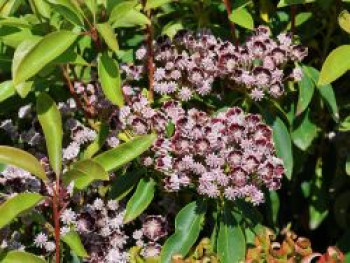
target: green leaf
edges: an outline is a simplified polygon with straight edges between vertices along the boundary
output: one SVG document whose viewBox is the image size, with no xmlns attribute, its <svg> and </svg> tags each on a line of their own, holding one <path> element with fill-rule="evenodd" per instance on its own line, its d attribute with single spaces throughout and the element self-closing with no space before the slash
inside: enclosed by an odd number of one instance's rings
<svg viewBox="0 0 350 263">
<path fill-rule="evenodd" d="M 148 149 L 153 143 L 157 137 L 154 133 L 149 135 L 146 135 L 137 137 L 132 140 L 122 144 L 115 148 L 107 151 L 95 157 L 94 160 L 103 166 L 106 171 L 112 171 L 117 169 L 129 162 L 140 155 Z"/>
<path fill-rule="evenodd" d="M 317 137 L 319 129 L 318 129 L 317 125 L 313 123 L 310 119 L 310 111 L 308 110 L 304 115 L 302 120 L 298 127 L 293 130 L 292 135 L 292 139 L 295 145 L 300 149 L 304 151 L 305 151 L 309 148 L 316 137 Z"/>
<path fill-rule="evenodd" d="M 0 26 L 8 26 L 20 28 L 31 28 L 31 25 L 26 20 L 22 18 L 12 17 L 8 17 L 4 18 L 0 18 Z"/>
<path fill-rule="evenodd" d="M 233 215 L 231 206 L 227 202 L 225 204 L 223 212 L 220 223 L 220 227 L 218 235 L 217 244 L 217 249 L 219 257 L 221 263 L 238 263 L 244 261 L 245 257 L 246 246 L 244 233 L 236 220 Z"/>
<path fill-rule="evenodd" d="M 134 26 L 150 24 L 150 21 L 147 16 L 136 10 L 135 7 L 137 3 L 137 1 L 127 1 L 119 4 L 114 7 L 112 11 L 110 16 L 109 21 L 112 25 L 113 28 L 128 27 L 132 27 Z"/>
<path fill-rule="evenodd" d="M 301 81 L 299 83 L 299 96 L 298 101 L 296 114 L 297 116 L 304 112 L 310 103 L 312 99 L 314 93 L 315 85 L 311 78 L 309 76 L 306 72 L 306 71 L 303 67 L 303 77 Z"/>
<path fill-rule="evenodd" d="M 15 95 L 16 93 L 14 86 L 12 82 L 13 81 L 5 81 L 0 84 L 0 102 L 2 102 L 7 99 Z"/>
<path fill-rule="evenodd" d="M 36 193 L 22 193 L 14 196 L 4 202 L 0 205 L 0 215 L 1 213 L 0 222 L 0 229 L 7 225 L 18 216 L 22 213 L 32 208 L 37 204 L 45 198 L 41 195 Z"/>
<path fill-rule="evenodd" d="M 121 81 L 120 77 L 119 66 L 116 61 L 109 57 L 107 53 L 103 53 L 99 58 L 98 63 L 98 73 L 102 88 L 104 93 L 109 100 L 116 105 L 120 107 L 124 106 L 124 99 L 121 87 Z"/>
<path fill-rule="evenodd" d="M 236 24 L 242 27 L 252 30 L 254 29 L 254 21 L 252 15 L 244 8 L 240 8 L 233 10 L 230 16 L 229 17 L 230 20 Z"/>
<path fill-rule="evenodd" d="M 36 15 L 36 16 L 40 17 L 50 18 L 50 14 L 51 10 L 50 5 L 46 2 L 42 0 L 30 0 L 29 2 L 31 7 L 33 11 Z"/>
<path fill-rule="evenodd" d="M 164 26 L 162 30 L 162 35 L 166 35 L 172 38 L 175 36 L 178 31 L 184 28 L 182 23 L 180 22 L 170 22 Z"/>
<path fill-rule="evenodd" d="M 330 110 L 335 121 L 339 121 L 339 113 L 335 94 L 331 85 L 330 84 L 324 85 L 317 85 L 319 78 L 320 74 L 318 70 L 312 67 L 310 67 L 304 66 L 304 68 L 309 75 L 317 86 L 317 90 L 319 93 L 322 99 Z"/>
<path fill-rule="evenodd" d="M 112 183 L 111 182 L 112 186 L 109 194 L 109 198 L 118 201 L 124 198 L 127 194 L 131 192 L 131 191 L 134 187 L 140 180 L 141 176 L 145 174 L 146 170 L 140 168 L 136 170 L 127 171 L 126 174 L 118 176 Z"/>
<path fill-rule="evenodd" d="M 344 10 L 343 10 L 338 17 L 338 22 L 341 28 L 345 31 L 350 34 L 350 15 L 348 11 Z"/>
<path fill-rule="evenodd" d="M 0 6 L 0 14 L 2 14 L 4 16 L 8 16 L 12 14 L 17 10 L 20 5 L 22 1 L 20 0 L 6 0 L 5 3 Z"/>
<path fill-rule="evenodd" d="M 345 168 L 346 174 L 350 176 L 350 154 L 347 156 Z"/>
<path fill-rule="evenodd" d="M 171 0 L 147 0 L 145 8 L 145 10 L 157 9 L 156 8 L 160 7 L 165 4 L 170 3 L 173 1 Z"/>
<path fill-rule="evenodd" d="M 350 45 L 342 45 L 331 52 L 326 59 L 322 67 L 318 83 L 318 86 L 321 86 L 326 85 L 334 81 L 340 77 L 347 72 L 350 68 Z"/>
<path fill-rule="evenodd" d="M 106 43 L 109 48 L 115 52 L 117 52 L 119 49 L 118 40 L 117 42 L 117 37 L 115 34 L 113 29 L 108 22 L 105 23 L 97 24 L 97 29 L 100 34 Z"/>
<path fill-rule="evenodd" d="M 153 200 L 155 191 L 156 183 L 152 178 L 142 178 L 137 187 L 135 192 L 129 201 L 128 201 L 124 218 L 124 223 L 127 223 L 133 220 L 143 213 Z"/>
<path fill-rule="evenodd" d="M 284 166 L 286 171 L 285 172 L 288 179 L 291 179 L 292 175 L 293 167 L 293 160 L 292 149 L 291 138 L 288 130 L 283 121 L 278 117 L 276 117 L 272 124 L 273 133 L 273 137 L 276 149 L 277 156 L 281 158 L 283 160 Z"/>
<path fill-rule="evenodd" d="M 55 103 L 51 97 L 45 93 L 41 93 L 38 97 L 36 107 L 37 112 L 39 121 L 42 127 L 45 137 L 46 145 L 50 163 L 52 168 L 56 174 L 56 177 L 59 178 L 61 172 L 62 160 L 62 141 L 63 135 L 61 115 Z"/>
<path fill-rule="evenodd" d="M 12 73 L 13 73 L 13 79 L 15 85 L 25 81 L 35 75 L 49 63 L 60 55 L 71 46 L 78 36 L 78 35 L 70 31 L 57 31 L 47 35 L 36 44 L 22 57 Z"/>
<path fill-rule="evenodd" d="M 5 146 L 0 146 L 0 163 L 2 163 L 15 166 L 22 169 L 27 171 L 41 179 L 45 181 L 49 180 L 46 176 L 45 170 L 44 169 L 38 160 L 32 155 L 25 151 L 16 148 Z"/>
<path fill-rule="evenodd" d="M 1 263 L 17 263 L 21 262 L 30 263 L 45 263 L 46 261 L 42 258 L 30 253 L 24 251 L 20 251 L 12 250 L 14 251 L 9 251 L 1 261 Z"/>
<path fill-rule="evenodd" d="M 74 4 L 69 0 L 47 0 L 52 6 L 54 10 L 60 14 L 65 18 L 72 23 L 81 27 L 84 27 L 84 18 L 83 20 L 82 10 L 78 7 L 79 6 Z"/>
<path fill-rule="evenodd" d="M 15 88 L 20 97 L 23 98 L 27 97 L 27 96 L 32 89 L 34 82 L 32 81 L 25 81 L 27 82 L 23 82 L 16 85 Z"/>
<path fill-rule="evenodd" d="M 74 187 L 80 190 L 84 189 L 94 181 L 97 180 L 103 180 L 108 181 L 109 179 L 108 173 L 104 169 L 102 166 L 95 161 L 90 159 L 76 162 L 70 170 L 63 175 L 63 181 L 65 185 L 67 185 L 74 180 Z"/>
<path fill-rule="evenodd" d="M 302 13 L 298 13 L 295 18 L 295 27 L 298 27 L 310 20 L 312 18 L 313 14 L 312 12 L 300 12 Z M 288 30 L 291 30 L 291 23 L 290 21 L 287 27 Z"/>
<path fill-rule="evenodd" d="M 109 134 L 109 125 L 105 123 L 102 123 L 100 127 L 100 129 L 97 135 L 97 137 L 86 149 L 83 153 L 82 158 L 82 159 L 86 159 L 91 158 L 101 149 L 105 142 Z"/>
<path fill-rule="evenodd" d="M 61 240 L 66 243 L 75 254 L 80 257 L 88 257 L 88 254 L 85 249 L 79 236 L 77 232 L 73 231 L 71 231 L 61 236 Z"/>
<path fill-rule="evenodd" d="M 280 0 L 280 2 L 279 2 L 277 7 L 279 8 L 288 6 L 293 5 L 303 4 L 312 3 L 316 1 L 314 0 Z"/>
<path fill-rule="evenodd" d="M 179 254 L 185 257 L 188 253 L 198 238 L 204 221 L 207 208 L 206 202 L 202 200 L 198 200 L 190 203 L 185 206 L 177 215 L 175 219 L 175 230 L 174 234 L 169 237 L 165 243 L 162 249 L 160 263 L 170 263 L 173 255 Z"/>
</svg>

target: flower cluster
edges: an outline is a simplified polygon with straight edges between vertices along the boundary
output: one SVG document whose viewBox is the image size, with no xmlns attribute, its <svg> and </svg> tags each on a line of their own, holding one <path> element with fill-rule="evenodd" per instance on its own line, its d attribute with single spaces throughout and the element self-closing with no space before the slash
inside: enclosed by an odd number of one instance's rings
<svg viewBox="0 0 350 263">
<path fill-rule="evenodd" d="M 158 137 L 151 150 L 152 154 L 144 158 L 144 164 L 157 170 L 165 175 L 164 182 L 165 188 L 170 191 L 177 191 L 184 187 L 195 186 L 198 192 L 202 195 L 214 198 L 224 197 L 230 200 L 234 200 L 238 198 L 243 198 L 255 204 L 261 204 L 264 200 L 263 188 L 274 190 L 279 188 L 284 171 L 282 160 L 276 157 L 271 129 L 263 123 L 259 115 L 244 113 L 242 109 L 236 107 L 220 112 L 215 116 L 211 116 L 204 112 L 196 109 L 184 110 L 178 102 L 172 101 L 166 102 L 159 110 L 151 109 L 144 97 L 140 96 L 133 100 L 131 106 L 126 106 L 120 110 L 120 119 L 125 128 L 130 128 L 135 134 L 144 134 L 150 131 L 157 131 Z"/>
<path fill-rule="evenodd" d="M 206 32 L 196 35 L 183 30 L 178 32 L 173 41 L 165 36 L 159 38 L 155 47 L 155 60 L 154 89 L 156 93 L 163 95 L 170 95 L 181 101 L 189 101 L 194 95 L 207 96 L 212 90 L 213 84 L 216 79 L 224 79 L 226 86 L 248 92 L 254 100 L 259 101 L 267 94 L 273 97 L 280 97 L 284 92 L 284 81 L 288 79 L 299 81 L 302 77 L 301 69 L 294 66 L 295 62 L 300 62 L 307 54 L 307 48 L 294 44 L 291 35 L 287 33 L 281 33 L 276 40 L 271 37 L 270 31 L 267 27 L 259 26 L 247 41 L 237 46 L 228 41 L 224 41 Z M 142 78 L 144 67 L 135 65 L 124 65 L 122 69 L 128 80 L 138 80 Z M 145 58 L 146 50 L 142 46 L 136 53 L 136 58 L 141 60 Z"/>
</svg>

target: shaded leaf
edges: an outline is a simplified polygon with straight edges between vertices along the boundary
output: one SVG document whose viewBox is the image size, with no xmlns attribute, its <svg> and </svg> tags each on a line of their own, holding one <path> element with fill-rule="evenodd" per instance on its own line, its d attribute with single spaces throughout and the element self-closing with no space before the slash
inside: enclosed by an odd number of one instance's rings
<svg viewBox="0 0 350 263">
<path fill-rule="evenodd" d="M 47 179 L 45 171 L 39 161 L 32 155 L 25 151 L 16 148 L 5 146 L 0 146 L 0 162 L 5 164 L 12 165 L 27 171 L 41 179 L 45 181 L 49 180 Z"/>
<path fill-rule="evenodd" d="M 316 1 L 314 0 L 280 0 L 280 2 L 279 2 L 277 7 L 279 8 L 288 6 L 293 5 L 301 4 L 312 3 Z"/>
<path fill-rule="evenodd" d="M 52 168 L 56 174 L 58 179 L 61 171 L 62 161 L 62 141 L 63 135 L 61 115 L 55 103 L 51 97 L 45 93 L 41 93 L 37 99 L 36 108 L 38 116 L 39 121 L 42 127 L 44 133 L 49 160 Z"/>
<path fill-rule="evenodd" d="M 70 31 L 57 31 L 47 35 L 32 47 L 30 49 L 20 60 L 12 72 L 13 76 L 13 80 L 15 85 L 25 81 L 33 76 L 46 66 L 49 63 L 60 55 L 71 46 L 78 36 L 78 35 Z"/>
<path fill-rule="evenodd" d="M 304 115 L 302 120 L 300 124 L 293 130 L 292 134 L 292 138 L 295 145 L 300 149 L 304 151 L 305 151 L 309 148 L 316 137 L 317 137 L 318 133 L 318 129 L 317 125 L 313 123 L 310 119 L 310 111 L 308 110 Z"/>
<path fill-rule="evenodd" d="M 82 12 L 80 8 L 77 7 L 79 6 L 74 4 L 69 0 L 46 0 L 51 4 L 52 4 L 53 9 L 64 17 L 69 21 L 72 23 L 81 27 L 85 26 L 84 25 L 83 17 Z"/>
<path fill-rule="evenodd" d="M 299 95 L 296 114 L 297 116 L 304 112 L 306 108 L 307 108 L 311 101 L 314 93 L 315 85 L 314 83 L 307 73 L 304 71 L 306 71 L 303 67 L 303 77 L 301 81 L 299 83 Z"/>
<path fill-rule="evenodd" d="M 88 257 L 88 254 L 85 249 L 80 238 L 78 233 L 74 231 L 71 231 L 61 236 L 61 240 L 66 243 L 75 254 L 80 257 Z"/>
<path fill-rule="evenodd" d="M 109 177 L 108 173 L 104 169 L 104 168 L 95 161 L 90 159 L 85 160 L 74 163 L 73 168 L 66 172 L 62 178 L 65 185 L 67 185 L 74 180 L 74 187 L 80 190 L 84 189 L 94 181 L 97 180 L 103 180 L 108 181 Z"/>
<path fill-rule="evenodd" d="M 318 86 L 322 86 L 330 83 L 334 81 L 340 77 L 350 69 L 350 45 L 344 45 L 332 50 L 332 51 L 328 56 L 325 61 L 322 67 L 318 83 Z"/>
<path fill-rule="evenodd" d="M 135 192 L 129 201 L 128 201 L 124 218 L 124 223 L 127 223 L 133 220 L 143 213 L 153 200 L 155 191 L 156 183 L 152 178 L 142 178 L 137 187 Z"/>
<path fill-rule="evenodd" d="M 185 206 L 177 215 L 175 219 L 175 230 L 174 234 L 169 237 L 165 243 L 162 249 L 160 263 L 170 263 L 173 255 L 179 254 L 185 257 L 192 247 L 198 238 L 205 218 L 205 214 L 207 209 L 206 201 L 199 200 L 190 203 Z"/>
<path fill-rule="evenodd" d="M 110 49 L 116 52 L 119 50 L 119 46 L 118 44 L 117 37 L 114 32 L 113 28 L 111 27 L 109 23 L 106 22 L 106 23 L 97 24 L 97 28 L 102 37 Z"/>
<path fill-rule="evenodd" d="M 109 57 L 107 53 L 103 53 L 99 58 L 98 65 L 98 73 L 102 88 L 104 93 L 109 100 L 114 104 L 120 107 L 124 106 L 124 100 L 123 93 L 121 87 L 121 81 L 120 77 L 119 66 L 116 61 Z"/>
<path fill-rule="evenodd" d="M 112 171 L 117 169 L 129 162 L 140 155 L 150 147 L 156 139 L 158 137 L 154 134 L 149 134 L 151 135 L 146 135 L 137 137 L 132 140 L 122 144 L 115 148 L 107 151 L 95 157 L 94 160 L 103 166 L 106 171 Z"/>
<path fill-rule="evenodd" d="M 0 228 L 2 228 L 7 225 L 18 216 L 22 213 L 32 208 L 45 198 L 41 195 L 36 193 L 22 193 L 14 196 L 4 202 L 0 205 L 0 215 L 1 213 L 0 222 Z"/>
</svg>

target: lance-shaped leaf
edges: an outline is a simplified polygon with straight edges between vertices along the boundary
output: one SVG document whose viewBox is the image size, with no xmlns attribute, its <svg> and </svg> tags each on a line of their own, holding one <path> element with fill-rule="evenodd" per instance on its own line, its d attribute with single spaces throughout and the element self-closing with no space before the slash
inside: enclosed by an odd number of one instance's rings
<svg viewBox="0 0 350 263">
<path fill-rule="evenodd" d="M 305 111 L 311 101 L 312 98 L 314 93 L 315 85 L 311 78 L 309 76 L 306 72 L 305 68 L 303 66 L 303 77 L 301 81 L 299 83 L 299 95 L 296 115 L 300 115 L 301 113 Z"/>
<path fill-rule="evenodd" d="M 162 249 L 160 263 L 170 263 L 173 255 L 178 254 L 182 255 L 184 257 L 186 256 L 198 238 L 205 218 L 205 214 L 207 209 L 207 205 L 205 200 L 199 200 L 190 203 L 180 210 L 175 219 L 175 230 L 174 234 L 169 237 L 165 243 Z"/>
<path fill-rule="evenodd" d="M 318 83 L 319 86 L 325 85 L 330 83 L 334 81 L 340 77 L 346 72 L 350 69 L 350 45 L 343 45 L 333 50 L 328 56 L 322 67 Z"/>
<path fill-rule="evenodd" d="M 318 133 L 318 127 L 311 120 L 309 114 L 310 116 L 310 110 L 306 111 L 303 117 L 301 122 L 292 133 L 292 138 L 295 145 L 300 149 L 304 151 L 306 151 L 311 145 L 314 139 L 317 137 Z"/>
<path fill-rule="evenodd" d="M 220 223 L 220 227 L 218 235 L 217 243 L 217 247 L 218 253 L 220 260 L 220 262 L 225 263 L 238 263 L 244 261 L 245 257 L 246 246 L 245 237 L 241 227 L 240 226 L 237 221 L 234 217 L 232 213 L 232 208 L 230 204 L 226 203 L 225 204 L 223 212 Z"/>
<path fill-rule="evenodd" d="M 56 174 L 57 177 L 59 177 L 61 171 L 62 159 L 62 141 L 63 135 L 61 115 L 55 103 L 51 97 L 45 93 L 41 93 L 37 99 L 36 109 L 38 114 L 38 118 L 43 130 L 45 137 L 46 145 L 49 157 L 49 160 L 52 168 Z"/>
<path fill-rule="evenodd" d="M 304 4 L 308 3 L 312 3 L 316 1 L 317 0 L 280 0 L 280 2 L 278 4 L 278 8 L 284 7 L 292 5 Z"/>
<path fill-rule="evenodd" d="M 27 80 L 36 74 L 42 69 L 49 63 L 60 55 L 71 46 L 78 36 L 78 35 L 70 31 L 57 31 L 47 35 L 31 48 L 20 61 L 13 72 L 13 80 L 15 85 Z"/>
<path fill-rule="evenodd" d="M 45 198 L 41 195 L 36 193 L 21 193 L 10 198 L 0 205 L 0 228 L 2 228 L 8 224 L 13 220 L 19 215 L 24 212 L 32 208 L 37 204 Z"/>
<path fill-rule="evenodd" d="M 105 142 L 109 134 L 109 127 L 106 123 L 102 123 L 98 132 L 97 137 L 85 150 L 82 157 L 83 159 L 87 159 L 93 157 L 101 148 Z"/>
<path fill-rule="evenodd" d="M 149 135 L 146 135 L 137 137 L 132 140 L 122 144 L 115 148 L 107 151 L 95 157 L 94 160 L 98 162 L 107 171 L 112 171 L 117 169 L 129 162 L 140 155 L 148 149 L 153 143 L 157 137 L 154 133 Z"/>
<path fill-rule="evenodd" d="M 152 178 L 142 178 L 137 187 L 135 192 L 129 201 L 128 201 L 124 218 L 124 223 L 127 223 L 133 220 L 143 213 L 145 209 L 149 206 L 152 201 L 153 200 L 155 191 L 156 183 Z"/>
<path fill-rule="evenodd" d="M 27 152 L 19 149 L 7 146 L 0 146 L 0 163 L 2 163 L 15 166 L 22 169 L 27 171 L 41 179 L 45 181 L 49 180 L 47 179 L 45 171 L 40 163 L 34 156 Z"/>
<path fill-rule="evenodd" d="M 16 91 L 12 82 L 13 81 L 5 81 L 0 84 L 0 102 L 1 102 L 15 95 L 16 93 Z"/>
<path fill-rule="evenodd" d="M 106 22 L 106 23 L 97 24 L 97 28 L 98 32 L 99 32 L 109 48 L 115 52 L 117 52 L 119 49 L 118 41 L 113 29 L 110 25 L 110 24 Z"/>
<path fill-rule="evenodd" d="M 77 232 L 73 231 L 71 231 L 61 236 L 61 240 L 66 243 L 75 254 L 80 257 L 88 257 L 88 253 L 87 253 Z"/>
<path fill-rule="evenodd" d="M 96 161 L 89 159 L 75 163 L 72 169 L 65 173 L 63 177 L 63 181 L 67 186 L 70 182 L 74 181 L 74 187 L 75 187 L 80 190 L 84 189 L 94 181 L 97 180 L 105 180 L 105 181 L 109 180 L 109 178 L 108 174 L 101 165 L 96 162 Z"/>
<path fill-rule="evenodd" d="M 116 105 L 120 107 L 124 106 L 124 99 L 121 87 L 121 81 L 120 77 L 119 66 L 116 61 L 109 57 L 107 53 L 103 53 L 99 58 L 98 65 L 98 73 L 102 88 L 104 93 L 109 100 Z"/>
<path fill-rule="evenodd" d="M 229 19 L 236 24 L 242 27 L 252 30 L 254 29 L 254 21 L 252 15 L 244 8 L 240 8 L 233 10 L 231 15 L 230 15 Z"/>
<path fill-rule="evenodd" d="M 48 0 L 48 1 L 52 6 L 54 10 L 60 14 L 65 18 L 72 23 L 81 27 L 85 26 L 84 25 L 82 11 L 77 4 L 75 4 L 70 0 Z"/>
<path fill-rule="evenodd" d="M 1 263 L 17 263 L 21 262 L 30 263 L 45 263 L 46 261 L 42 258 L 30 253 L 24 251 L 20 251 L 12 250 L 14 251 L 10 251 L 2 258 Z"/>
<path fill-rule="evenodd" d="M 170 3 L 173 1 L 171 0 L 147 0 L 145 8 L 145 10 L 149 10 L 154 9 L 160 7 L 165 4 Z"/>
</svg>

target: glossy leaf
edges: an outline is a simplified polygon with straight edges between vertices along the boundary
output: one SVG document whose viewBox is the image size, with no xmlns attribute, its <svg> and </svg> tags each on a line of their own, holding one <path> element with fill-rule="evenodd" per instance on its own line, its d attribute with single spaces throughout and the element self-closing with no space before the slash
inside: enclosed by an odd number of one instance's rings
<svg viewBox="0 0 350 263">
<path fill-rule="evenodd" d="M 128 201 L 124 218 L 124 223 L 127 223 L 133 220 L 143 213 L 153 200 L 156 186 L 156 182 L 151 178 L 142 178 L 137 187 L 135 192 L 129 201 Z"/>
<path fill-rule="evenodd" d="M 344 45 L 335 49 L 329 54 L 324 63 L 322 67 L 318 83 L 318 86 L 321 86 L 329 84 L 334 81 L 340 77 L 350 69 L 350 45 Z"/>
<path fill-rule="evenodd" d="M 17 263 L 21 262 L 30 263 L 45 263 L 46 261 L 42 258 L 30 253 L 24 251 L 20 251 L 12 250 L 14 251 L 10 251 L 2 258 L 1 263 Z"/>
<path fill-rule="evenodd" d="M 112 11 L 109 20 L 113 28 L 128 27 L 133 27 L 133 26 L 150 24 L 150 20 L 143 14 L 134 8 L 136 7 L 137 1 L 126 1 L 128 2 L 123 2 L 115 6 Z"/>
<path fill-rule="evenodd" d="M 147 0 L 145 10 L 149 10 L 154 9 L 160 7 L 165 4 L 170 3 L 173 1 L 171 0 Z"/>
<path fill-rule="evenodd" d="M 80 257 L 88 257 L 88 254 L 85 249 L 78 233 L 74 231 L 71 231 L 61 236 L 61 240 L 66 243 L 75 254 Z"/>
<path fill-rule="evenodd" d="M 5 146 L 0 146 L 0 163 L 2 163 L 15 166 L 22 169 L 27 171 L 41 179 L 45 181 L 49 180 L 46 176 L 45 170 L 44 169 L 40 163 L 34 156 L 27 152 L 13 147 Z"/>
<path fill-rule="evenodd" d="M 134 159 L 147 150 L 153 143 L 157 137 L 154 133 L 153 134 L 147 135 L 137 137 L 132 140 L 122 144 L 115 148 L 107 151 L 95 157 L 94 160 L 103 166 L 106 171 L 112 171 L 117 169 Z"/>
<path fill-rule="evenodd" d="M 87 147 L 83 153 L 82 158 L 82 159 L 86 159 L 91 158 L 101 149 L 105 142 L 109 134 L 109 125 L 105 123 L 102 123 L 100 127 L 100 129 L 97 135 L 97 138 Z"/>
<path fill-rule="evenodd" d="M 25 20 L 20 18 L 14 17 L 8 17 L 4 18 L 0 18 L 0 26 L 8 26 L 22 28 L 29 28 L 32 26 Z"/>
<path fill-rule="evenodd" d="M 38 16 L 44 17 L 46 18 L 50 18 L 50 13 L 51 11 L 50 6 L 46 1 L 40 0 L 30 0 L 29 2 L 34 13 Z"/>
<path fill-rule="evenodd" d="M 107 53 L 103 53 L 99 58 L 98 65 L 98 73 L 102 88 L 104 93 L 109 100 L 116 105 L 120 107 L 124 106 L 124 100 L 123 93 L 121 87 L 121 81 L 120 77 L 119 66 L 116 61 L 109 57 Z"/>
<path fill-rule="evenodd" d="M 0 102 L 1 102 L 15 95 L 16 93 L 16 91 L 12 82 L 13 81 L 5 81 L 0 84 Z"/>
<path fill-rule="evenodd" d="M 229 19 L 236 24 L 242 27 L 252 30 L 254 29 L 254 21 L 252 15 L 244 8 L 240 8 L 233 10 L 231 15 L 230 15 Z"/>
<path fill-rule="evenodd" d="M 97 24 L 97 27 L 98 31 L 106 43 L 109 48 L 115 52 L 119 51 L 119 47 L 116 34 L 115 34 L 113 29 L 110 25 L 109 23 L 100 23 L 102 24 Z"/>
<path fill-rule="evenodd" d="M 312 143 L 316 138 L 318 134 L 318 129 L 317 125 L 313 123 L 310 119 L 310 111 L 308 110 L 304 115 L 300 124 L 293 130 L 292 134 L 292 138 L 295 145 L 300 149 L 304 151 L 305 151 L 310 147 Z"/>
<path fill-rule="evenodd" d="M 284 166 L 286 171 L 285 172 L 288 179 L 291 179 L 293 167 L 293 160 L 292 149 L 291 138 L 289 134 L 289 132 L 286 126 L 282 120 L 278 117 L 276 117 L 272 124 L 273 133 L 273 137 L 275 144 L 277 156 L 281 158 L 283 160 Z"/>
<path fill-rule="evenodd" d="M 83 17 L 81 9 L 71 1 L 69 0 L 46 0 L 51 4 L 52 4 L 53 9 L 56 11 L 72 23 L 81 27 L 85 26 L 84 25 Z"/>
<path fill-rule="evenodd" d="M 14 196 L 2 203 L 1 202 L 0 209 L 0 215 L 1 213 L 0 222 L 0 228 L 2 228 L 7 225 L 18 216 L 22 213 L 32 208 L 45 198 L 41 195 L 37 193 L 21 193 Z"/>
<path fill-rule="evenodd" d="M 31 48 L 21 59 L 13 71 L 13 80 L 15 85 L 25 81 L 32 77 L 36 74 L 42 69 L 49 63 L 60 55 L 70 47 L 76 39 L 78 35 L 70 31 L 57 31 L 47 35 Z"/>
<path fill-rule="evenodd" d="M 23 98 L 27 97 L 27 96 L 32 89 L 33 87 L 34 82 L 32 81 L 28 81 L 20 83 L 15 86 L 15 89 L 21 98 Z"/>
<path fill-rule="evenodd" d="M 197 240 L 203 225 L 205 218 L 205 214 L 207 209 L 207 205 L 205 201 L 198 200 L 190 203 L 185 206 L 177 215 L 175 219 L 175 232 L 168 238 L 163 247 L 161 252 L 161 256 L 160 263 L 170 263 L 173 255 L 178 254 L 186 256 L 194 244 Z"/>
<path fill-rule="evenodd" d="M 312 3 L 316 1 L 314 0 L 280 0 L 280 2 L 278 4 L 278 8 L 284 7 L 292 5 L 296 5 L 301 4 Z"/>
<path fill-rule="evenodd" d="M 63 135 L 61 115 L 55 103 L 51 97 L 45 93 L 41 93 L 37 99 L 36 108 L 38 116 L 39 121 L 42 127 L 44 133 L 49 160 L 52 168 L 56 174 L 58 178 L 61 172 L 62 160 L 62 141 Z"/>
<path fill-rule="evenodd" d="M 350 34 L 350 15 L 348 11 L 345 10 L 341 12 L 338 18 L 338 22 L 341 28 L 345 31 Z"/>
<path fill-rule="evenodd" d="M 102 180 L 109 181 L 109 176 L 102 166 L 95 161 L 90 159 L 87 159 L 74 164 L 72 169 L 65 173 L 63 177 L 63 181 L 67 186 L 70 182 L 74 181 L 74 187 L 80 190 L 84 189 L 94 181 L 97 180 Z"/>
<path fill-rule="evenodd" d="M 314 93 L 315 87 L 315 85 L 311 78 L 310 78 L 308 74 L 306 74 L 304 67 L 303 69 L 303 77 L 301 81 L 299 83 L 299 95 L 296 114 L 297 116 L 299 115 L 306 110 L 312 99 Z"/>
<path fill-rule="evenodd" d="M 245 257 L 245 252 L 246 248 L 245 237 L 242 229 L 234 217 L 232 213 L 232 208 L 227 202 L 225 205 L 220 223 L 220 227 L 217 240 L 217 249 L 219 257 L 221 263 L 238 263 L 244 261 Z"/>
</svg>

